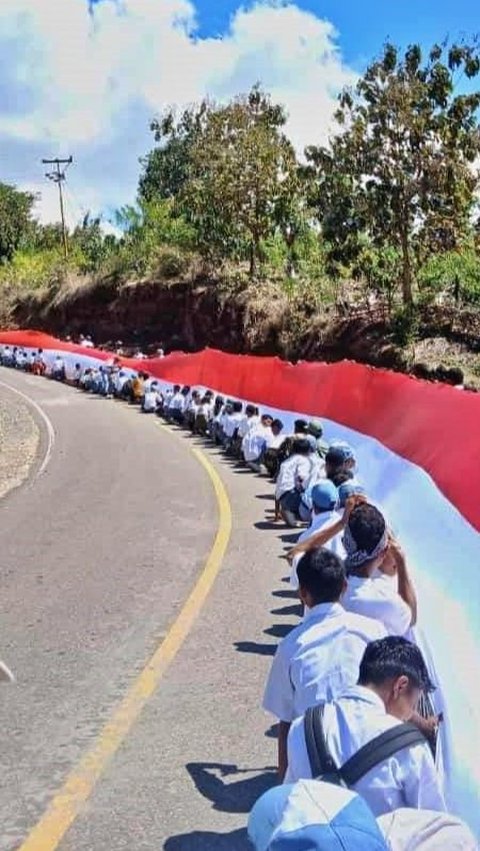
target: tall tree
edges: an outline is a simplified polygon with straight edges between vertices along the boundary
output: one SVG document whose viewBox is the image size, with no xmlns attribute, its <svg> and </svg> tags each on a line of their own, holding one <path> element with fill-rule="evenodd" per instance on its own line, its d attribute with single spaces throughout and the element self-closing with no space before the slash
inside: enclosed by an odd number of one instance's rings
<svg viewBox="0 0 480 851">
<path fill-rule="evenodd" d="M 296 210 L 294 201 L 297 190 L 297 184 L 294 177 L 297 167 L 294 149 L 283 132 L 286 119 L 283 107 L 271 103 L 270 97 L 256 85 L 248 95 L 237 98 L 225 106 L 210 106 L 206 113 L 205 125 L 191 146 L 189 175 L 182 193 L 184 206 L 196 227 L 204 250 L 213 250 L 224 256 L 248 256 L 251 276 L 255 275 L 262 257 L 262 241 L 279 228 L 293 240 L 296 226 Z"/>
<path fill-rule="evenodd" d="M 157 146 L 140 160 L 142 168 L 139 184 L 139 200 L 148 202 L 175 198 L 181 190 L 188 176 L 191 148 L 202 128 L 208 108 L 208 101 L 203 101 L 199 105 L 185 109 L 178 117 L 173 109 L 166 110 L 160 117 L 153 120 L 150 125 Z"/>
<path fill-rule="evenodd" d="M 331 201 L 331 214 L 341 229 L 337 233 L 340 252 L 344 245 L 351 248 L 359 227 L 364 227 L 376 247 L 392 246 L 401 252 L 402 295 L 405 303 L 411 303 L 416 269 L 433 251 L 457 247 L 468 232 L 479 176 L 475 163 L 480 153 L 480 136 L 477 119 L 480 97 L 478 90 L 457 94 L 457 79 L 472 80 L 480 73 L 480 62 L 477 45 L 435 45 L 424 60 L 420 45 L 411 45 L 402 57 L 392 44 L 386 44 L 382 57 L 369 67 L 353 91 L 343 92 L 336 118 L 343 128 L 331 141 L 330 149 L 309 149 L 310 164 L 316 168 L 319 187 Z M 321 216 L 326 215 L 324 198 L 320 208 Z"/>
<path fill-rule="evenodd" d="M 10 260 L 16 249 L 22 246 L 28 239 L 33 231 L 33 208 L 35 201 L 35 196 L 27 192 L 23 192 L 8 184 L 0 183 L 0 261 Z"/>
</svg>

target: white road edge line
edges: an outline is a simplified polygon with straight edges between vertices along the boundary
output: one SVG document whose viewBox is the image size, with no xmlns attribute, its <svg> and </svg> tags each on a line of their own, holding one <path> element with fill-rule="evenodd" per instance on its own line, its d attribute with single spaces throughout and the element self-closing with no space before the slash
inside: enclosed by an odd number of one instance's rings
<svg viewBox="0 0 480 851">
<path fill-rule="evenodd" d="M 52 422 L 48 416 L 38 403 L 26 394 L 12 386 L 7 382 L 0 380 L 0 384 L 24 399 L 29 404 L 34 408 L 45 424 L 47 432 L 47 446 L 44 458 L 40 466 L 35 475 L 35 479 L 44 473 L 52 457 L 55 441 L 55 431 Z"/>
</svg>

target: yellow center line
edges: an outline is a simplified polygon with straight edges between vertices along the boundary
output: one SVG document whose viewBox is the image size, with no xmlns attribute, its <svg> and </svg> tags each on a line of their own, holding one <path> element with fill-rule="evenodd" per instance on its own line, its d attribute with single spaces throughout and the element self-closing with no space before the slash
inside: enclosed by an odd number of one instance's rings
<svg viewBox="0 0 480 851">
<path fill-rule="evenodd" d="M 72 771 L 54 797 L 43 816 L 20 847 L 18 851 L 52 851 L 56 849 L 89 797 L 111 758 L 119 748 L 148 701 L 154 693 L 162 677 L 175 657 L 189 633 L 209 593 L 220 570 L 230 537 L 232 523 L 230 502 L 224 486 L 217 472 L 205 455 L 198 449 L 192 447 L 191 451 L 206 471 L 214 488 L 218 507 L 218 526 L 214 543 L 202 572 L 179 614 L 162 642 L 128 690 L 125 696 L 97 737 L 93 745 Z"/>
</svg>

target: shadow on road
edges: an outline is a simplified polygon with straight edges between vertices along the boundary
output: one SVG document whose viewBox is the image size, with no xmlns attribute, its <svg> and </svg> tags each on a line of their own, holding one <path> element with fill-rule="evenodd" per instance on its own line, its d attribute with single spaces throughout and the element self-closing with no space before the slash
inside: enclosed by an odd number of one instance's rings
<svg viewBox="0 0 480 851">
<path fill-rule="evenodd" d="M 300 604 L 295 604 L 293 605 L 289 605 L 274 609 L 271 610 L 271 614 L 274 615 L 296 616 L 301 618 L 303 614 L 303 606 Z"/>
<path fill-rule="evenodd" d="M 294 625 L 290 624 L 275 624 L 263 630 L 264 634 L 270 635 L 274 637 L 282 638 L 289 634 L 294 627 Z"/>
<path fill-rule="evenodd" d="M 239 641 L 234 643 L 236 650 L 240 652 L 274 656 L 278 645 L 272 644 L 265 644 L 249 641 Z"/>
<path fill-rule="evenodd" d="M 260 770 L 261 773 L 254 773 L 254 769 L 240 769 L 234 764 L 208 763 L 189 763 L 186 767 L 198 791 L 206 798 L 212 802 L 214 810 L 231 813 L 249 813 L 257 799 L 277 782 L 277 776 L 274 768 L 266 767 Z M 251 776 L 241 779 L 235 779 L 229 782 L 225 782 L 226 777 L 236 777 L 246 774 Z"/>
<path fill-rule="evenodd" d="M 194 831 L 190 833 L 172 837 L 167 840 L 163 847 L 165 851 L 251 851 L 252 846 L 249 842 L 246 829 L 239 829 L 227 834 L 222 834 L 204 831 Z"/>
<path fill-rule="evenodd" d="M 295 591 L 280 589 L 282 590 L 276 590 L 272 591 L 272 596 L 288 599 L 297 600 L 298 602 L 298 593 Z"/>
</svg>

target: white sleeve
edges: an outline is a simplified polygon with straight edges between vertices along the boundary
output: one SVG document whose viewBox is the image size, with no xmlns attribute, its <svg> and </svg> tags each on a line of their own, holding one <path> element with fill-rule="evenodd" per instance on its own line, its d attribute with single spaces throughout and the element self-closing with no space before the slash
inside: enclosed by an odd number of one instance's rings
<svg viewBox="0 0 480 851">
<path fill-rule="evenodd" d="M 290 722 L 294 719 L 294 691 L 290 676 L 289 665 L 282 650 L 282 645 L 280 644 L 273 660 L 266 686 L 263 701 L 263 708 L 271 713 L 281 721 Z"/>
<path fill-rule="evenodd" d="M 387 596 L 382 606 L 382 620 L 389 634 L 397 636 L 405 636 L 411 626 L 412 614 L 410 607 L 405 602 L 395 591 L 393 594 Z"/>
<path fill-rule="evenodd" d="M 405 797 L 405 807 L 443 812 L 447 810 L 446 805 L 432 755 L 428 745 L 420 744 L 409 749 L 405 753 L 397 756 L 398 760 L 402 762 L 403 778 L 403 786 Z"/>
<path fill-rule="evenodd" d="M 312 774 L 306 744 L 304 722 L 304 715 L 295 719 L 290 728 L 287 743 L 287 758 L 288 766 L 285 778 L 284 783 L 294 783 L 301 779 L 312 779 Z"/>
</svg>

